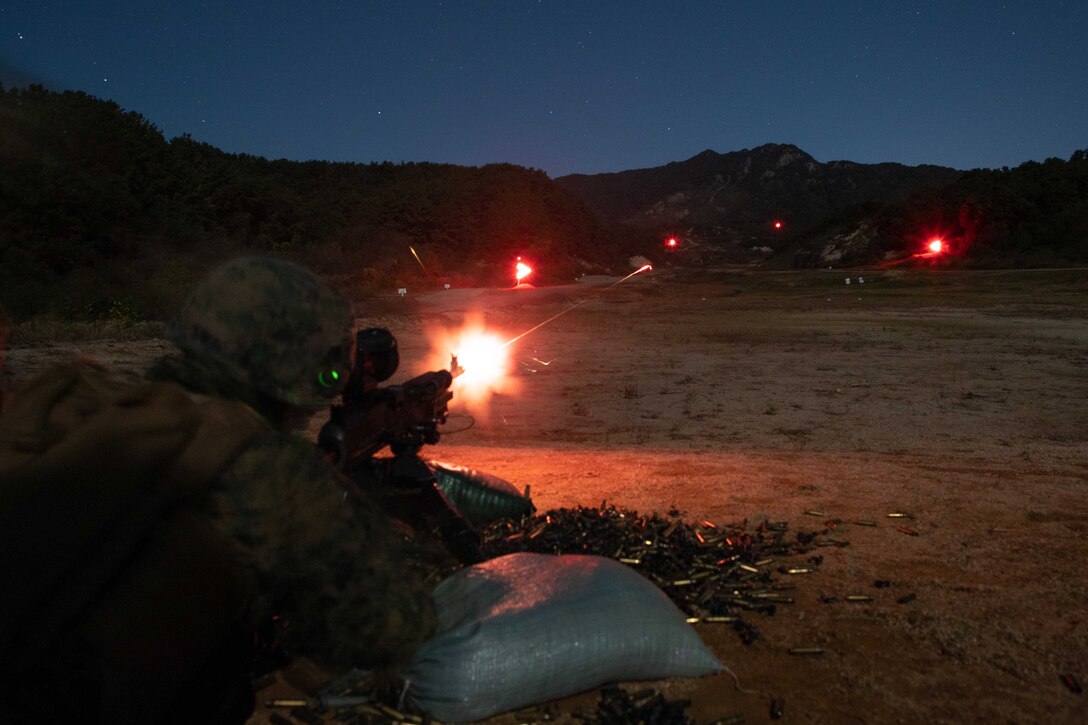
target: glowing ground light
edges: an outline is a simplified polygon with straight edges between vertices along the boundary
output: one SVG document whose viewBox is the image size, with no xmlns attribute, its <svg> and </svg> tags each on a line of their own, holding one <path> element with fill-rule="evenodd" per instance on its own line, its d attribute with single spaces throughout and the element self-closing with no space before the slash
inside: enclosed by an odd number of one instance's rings
<svg viewBox="0 0 1088 725">
<path fill-rule="evenodd" d="M 522 262 L 519 256 L 515 269 L 515 279 L 517 284 L 520 284 L 525 277 L 532 273 L 532 268 Z"/>
<path fill-rule="evenodd" d="M 944 244 L 942 238 L 934 238 L 924 246 L 926 251 L 920 251 L 903 258 L 890 260 L 880 265 L 881 269 L 895 266 L 917 260 L 933 260 L 940 255 L 944 253 Z"/>
</svg>

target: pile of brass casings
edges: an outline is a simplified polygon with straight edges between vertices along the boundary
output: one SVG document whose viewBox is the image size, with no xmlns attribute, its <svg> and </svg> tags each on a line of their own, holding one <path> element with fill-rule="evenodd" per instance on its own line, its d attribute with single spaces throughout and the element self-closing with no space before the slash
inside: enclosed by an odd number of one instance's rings
<svg viewBox="0 0 1088 725">
<path fill-rule="evenodd" d="M 772 565 L 780 558 L 807 552 L 807 546 L 789 538 L 787 523 L 762 522 L 749 531 L 747 523 L 723 526 L 707 521 L 685 522 L 675 509 L 665 514 L 644 515 L 603 503 L 599 507 L 561 508 L 516 521 L 499 521 L 483 530 L 483 551 L 489 558 L 516 552 L 556 554 L 583 554 L 609 557 L 634 568 L 664 591 L 692 623 L 731 624 L 746 644 L 760 637 L 758 630 L 741 617 L 744 612 L 774 613 L 777 606 L 794 602 L 789 593 L 795 585 L 776 581 Z M 812 572 L 812 565 L 804 567 L 780 568 L 776 570 L 786 575 Z"/>
</svg>

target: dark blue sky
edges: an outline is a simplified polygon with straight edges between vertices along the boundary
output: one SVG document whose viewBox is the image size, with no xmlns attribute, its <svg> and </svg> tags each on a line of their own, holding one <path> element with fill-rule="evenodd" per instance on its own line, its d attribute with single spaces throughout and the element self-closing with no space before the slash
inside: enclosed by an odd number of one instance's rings
<svg viewBox="0 0 1088 725">
<path fill-rule="evenodd" d="M 796 144 L 821 161 L 932 163 L 960 168 L 1012 166 L 1088 148 L 1088 1 L 980 2 L 837 2 L 822 0 L 722 2 L 569 0 L 329 2 L 222 1 L 214 2 L 0 0 L 0 78 L 7 86 L 38 82 L 56 90 L 81 89 L 144 115 L 170 137 L 185 133 L 225 150 L 294 160 L 427 161 L 472 165 L 506 162 L 542 169 L 553 176 L 648 167 L 688 158 L 707 148 L 724 153 L 770 142 Z"/>
</svg>

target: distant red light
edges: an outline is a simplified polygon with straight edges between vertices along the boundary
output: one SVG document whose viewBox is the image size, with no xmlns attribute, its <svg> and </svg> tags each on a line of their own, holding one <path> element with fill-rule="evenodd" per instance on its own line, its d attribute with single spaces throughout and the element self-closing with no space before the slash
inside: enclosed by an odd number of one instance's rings
<svg viewBox="0 0 1088 725">
<path fill-rule="evenodd" d="M 518 256 L 515 268 L 515 285 L 520 284 L 525 277 L 532 273 L 532 268 L 522 262 L 520 256 Z"/>
<path fill-rule="evenodd" d="M 943 248 L 943 243 L 941 239 L 935 239 L 929 243 L 928 247 L 931 252 L 935 254 L 940 253 Z"/>
<path fill-rule="evenodd" d="M 775 221 L 773 224 L 774 229 L 778 230 L 783 228 L 783 223 L 780 221 Z"/>
<path fill-rule="evenodd" d="M 666 246 L 671 247 L 669 248 L 674 248 L 678 246 L 678 242 L 676 238 L 672 237 L 666 241 Z"/>
</svg>

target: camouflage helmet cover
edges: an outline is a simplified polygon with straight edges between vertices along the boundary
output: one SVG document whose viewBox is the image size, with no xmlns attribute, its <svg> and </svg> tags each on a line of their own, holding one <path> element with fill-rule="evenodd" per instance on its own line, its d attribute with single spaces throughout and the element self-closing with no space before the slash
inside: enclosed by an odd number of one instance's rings
<svg viewBox="0 0 1088 725">
<path fill-rule="evenodd" d="M 169 337 L 185 354 L 225 367 L 233 381 L 288 404 L 300 406 L 323 405 L 344 389 L 351 367 L 353 315 L 346 299 L 304 268 L 270 257 L 245 257 L 228 262 L 212 271 L 194 290 L 167 331 Z"/>
</svg>

